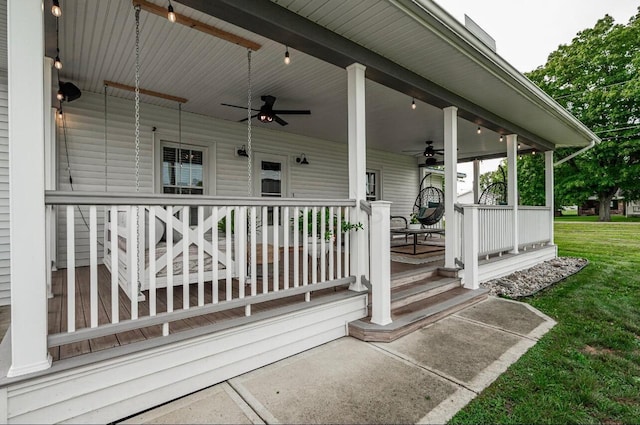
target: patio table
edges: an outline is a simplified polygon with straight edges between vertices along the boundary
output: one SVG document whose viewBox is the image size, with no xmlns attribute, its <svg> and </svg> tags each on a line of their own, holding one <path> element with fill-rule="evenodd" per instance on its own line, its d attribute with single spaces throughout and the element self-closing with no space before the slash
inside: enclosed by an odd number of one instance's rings
<svg viewBox="0 0 640 425">
<path fill-rule="evenodd" d="M 392 229 L 390 233 L 397 234 L 402 234 L 406 236 L 409 235 L 413 235 L 413 251 L 412 255 L 416 255 L 417 239 L 418 235 L 433 234 L 444 234 L 444 229 L 437 229 L 423 228 L 421 229 Z M 396 245 L 399 246 L 409 246 L 410 244 L 404 245 Z"/>
</svg>

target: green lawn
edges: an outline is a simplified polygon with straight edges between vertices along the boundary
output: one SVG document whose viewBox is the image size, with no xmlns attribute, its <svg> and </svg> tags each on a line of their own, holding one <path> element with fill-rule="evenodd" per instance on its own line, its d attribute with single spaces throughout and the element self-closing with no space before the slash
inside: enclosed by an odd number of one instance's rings
<svg viewBox="0 0 640 425">
<path fill-rule="evenodd" d="M 592 216 L 562 215 L 564 216 L 554 218 L 556 222 L 576 222 L 574 221 L 583 222 L 598 222 L 598 216 Z M 611 218 L 613 223 L 622 222 L 636 222 L 640 223 L 640 217 L 628 217 L 616 215 L 612 215 Z"/>
<path fill-rule="evenodd" d="M 526 301 L 554 319 L 559 323 L 505 373 L 452 419 L 450 423 L 498 423 L 502 424 L 543 423 L 592 423 L 621 424 L 640 423 L 640 224 L 614 223 L 568 223 L 561 219 L 556 221 L 556 242 L 561 256 L 575 256 L 589 259 L 590 263 L 584 270 L 553 287 Z"/>
</svg>

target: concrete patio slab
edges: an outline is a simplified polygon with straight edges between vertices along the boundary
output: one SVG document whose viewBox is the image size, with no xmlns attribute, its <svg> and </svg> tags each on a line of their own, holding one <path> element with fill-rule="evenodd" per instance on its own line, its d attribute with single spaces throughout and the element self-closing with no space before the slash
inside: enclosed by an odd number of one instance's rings
<svg viewBox="0 0 640 425">
<path fill-rule="evenodd" d="M 342 338 L 317 349 L 274 364 L 231 380 L 230 384 L 262 415 L 268 412 L 267 422 L 292 423 L 415 423 L 456 391 L 456 387 L 451 383 L 417 366 L 393 357 L 353 338 Z"/>
<path fill-rule="evenodd" d="M 127 423 L 444 423 L 492 382 L 533 345 L 556 322 L 528 305 L 508 300 L 491 298 L 390 343 L 367 343 L 348 337 L 342 338 L 256 370 L 130 418 Z"/>
<path fill-rule="evenodd" d="M 123 424 L 260 424 L 264 423 L 252 409 L 230 388 L 229 384 L 225 382 L 192 394 L 156 408 L 142 413 L 123 422 Z"/>
<path fill-rule="evenodd" d="M 526 304 L 519 302 L 498 298 L 491 297 L 484 302 L 477 304 L 457 313 L 456 316 L 462 317 L 496 327 L 500 329 L 516 333 L 527 337 L 536 338 L 541 336 L 539 332 L 535 332 L 541 325 L 544 329 L 544 333 L 549 329 L 549 325 L 552 327 L 555 323 L 552 319 Z"/>
<path fill-rule="evenodd" d="M 430 370 L 439 372 L 459 383 L 469 385 L 477 375 L 494 362 L 505 352 L 520 342 L 521 338 L 489 327 L 483 326 L 456 318 L 450 317 L 429 327 L 422 329 L 390 343 L 380 346 Z"/>
</svg>

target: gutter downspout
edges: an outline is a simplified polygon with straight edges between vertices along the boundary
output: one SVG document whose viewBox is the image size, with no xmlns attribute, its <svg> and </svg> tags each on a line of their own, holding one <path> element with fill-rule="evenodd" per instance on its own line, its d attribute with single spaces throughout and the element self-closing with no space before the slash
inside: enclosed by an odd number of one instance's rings
<svg viewBox="0 0 640 425">
<path fill-rule="evenodd" d="M 554 163 L 554 167 L 555 167 L 579 155 L 594 147 L 596 143 L 596 140 L 592 140 L 590 144 L 586 147 Z"/>
</svg>

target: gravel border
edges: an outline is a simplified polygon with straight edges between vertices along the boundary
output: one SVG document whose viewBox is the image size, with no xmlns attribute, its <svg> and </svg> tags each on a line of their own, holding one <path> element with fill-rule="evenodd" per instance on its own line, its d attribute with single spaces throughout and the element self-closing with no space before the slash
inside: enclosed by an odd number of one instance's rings
<svg viewBox="0 0 640 425">
<path fill-rule="evenodd" d="M 580 271 L 589 264 L 588 260 L 580 258 L 568 257 L 557 257 L 524 270 L 518 271 L 506 276 L 481 283 L 480 286 L 489 289 L 490 295 L 517 299 L 531 296 L 555 284 Z"/>
</svg>

